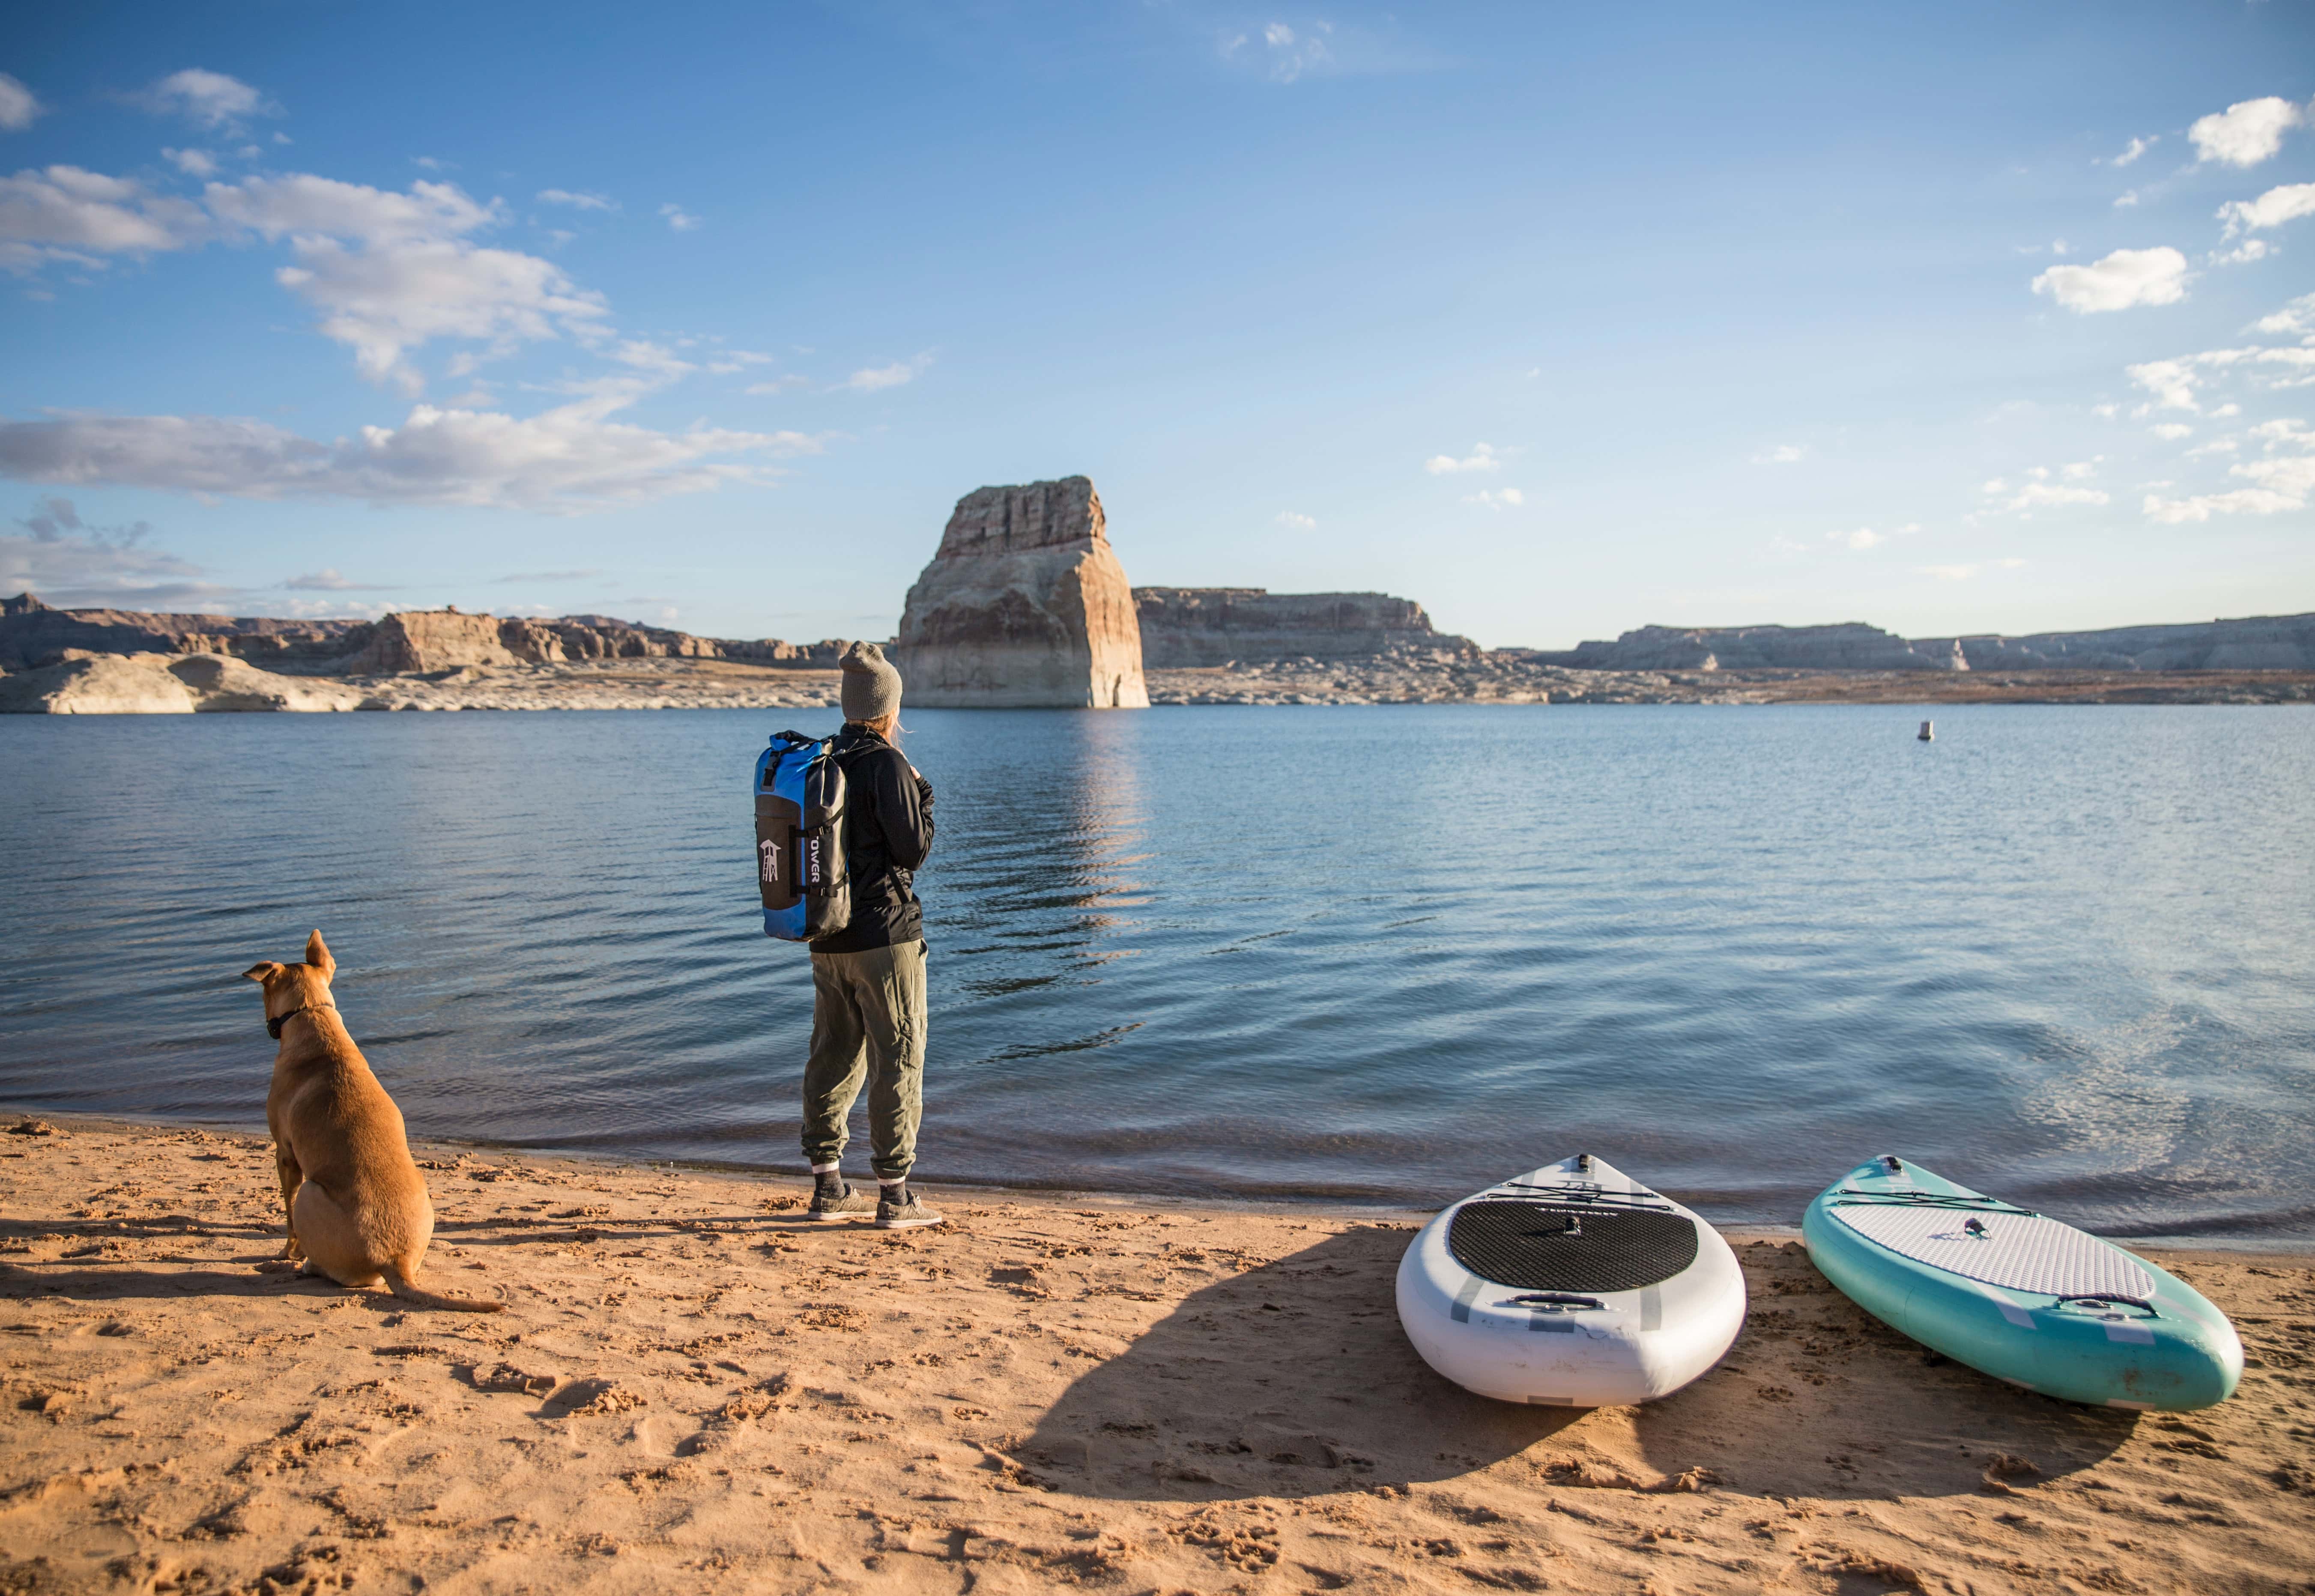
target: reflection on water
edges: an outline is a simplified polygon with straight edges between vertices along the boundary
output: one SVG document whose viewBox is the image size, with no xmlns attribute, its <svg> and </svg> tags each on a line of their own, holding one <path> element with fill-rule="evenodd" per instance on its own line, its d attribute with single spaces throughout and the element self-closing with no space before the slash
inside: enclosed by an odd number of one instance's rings
<svg viewBox="0 0 2315 1596">
<path fill-rule="evenodd" d="M 925 875 L 934 1013 L 924 1152 L 927 1176 L 1149 1191 L 1433 1200 L 1587 1146 L 1730 1219 L 1790 1220 L 1811 1191 L 1865 1154 L 1894 1148 L 2015 1198 L 2124 1232 L 2313 1238 L 2315 977 L 2315 738 L 2293 709 L 1956 707 L 1925 746 L 1902 708 L 1213 709 L 1117 714 L 909 712 L 908 751 L 938 787 L 939 842 Z M 330 933 L 348 1019 L 419 1134 L 791 1168 L 811 993 L 803 952 L 760 937 L 752 905 L 743 776 L 777 714 L 662 713 L 0 721 L 0 1099 L 48 1108 L 256 1122 L 271 1052 L 241 969 Z"/>
</svg>

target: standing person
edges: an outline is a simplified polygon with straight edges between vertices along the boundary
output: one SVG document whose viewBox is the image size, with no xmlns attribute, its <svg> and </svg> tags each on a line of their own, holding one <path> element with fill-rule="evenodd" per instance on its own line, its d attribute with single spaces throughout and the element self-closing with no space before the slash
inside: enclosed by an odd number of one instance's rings
<svg viewBox="0 0 2315 1596">
<path fill-rule="evenodd" d="M 846 722 L 832 750 L 846 774 L 851 918 L 846 929 L 811 943 L 815 1001 L 812 1044 L 803 1080 L 803 1148 L 816 1178 L 809 1217 L 829 1221 L 873 1216 L 878 1228 L 921 1228 L 942 1222 L 908 1186 L 921 1114 L 921 1077 L 927 1034 L 925 959 L 921 904 L 912 891 L 912 873 L 925 860 L 934 838 L 933 790 L 891 740 L 897 732 L 902 680 L 877 644 L 854 642 L 840 659 L 841 704 Z M 873 1166 L 881 1186 L 875 1201 L 847 1184 L 840 1174 L 848 1116 L 865 1079 L 868 1087 Z"/>
</svg>

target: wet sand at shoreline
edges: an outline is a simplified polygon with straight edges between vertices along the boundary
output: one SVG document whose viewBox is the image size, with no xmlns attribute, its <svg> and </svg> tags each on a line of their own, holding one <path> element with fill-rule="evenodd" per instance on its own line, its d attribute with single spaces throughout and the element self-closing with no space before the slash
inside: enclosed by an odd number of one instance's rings
<svg viewBox="0 0 2315 1596">
<path fill-rule="evenodd" d="M 1721 1367 L 1663 1403 L 1585 1412 L 1508 1407 L 1462 1394 L 1422 1366 L 1397 1327 L 1390 1284 L 1412 1219 L 953 1190 L 928 1193 L 953 1222 L 912 1234 L 801 1222 L 803 1181 L 420 1148 L 439 1217 L 430 1283 L 505 1299 L 497 1317 L 422 1311 L 382 1294 L 256 1272 L 280 1247 L 279 1193 L 262 1137 L 59 1120 L 49 1134 L 0 1134 L 0 1592 L 684 1590 L 970 1592 L 1561 1591 L 1645 1592 L 2315 1591 L 2315 1270 L 2305 1258 L 2164 1249 L 2159 1255 L 2237 1317 L 2252 1362 L 2233 1401 L 2183 1417 L 2073 1408 L 1935 1360 L 1839 1296 L 1788 1238 L 1734 1235 L 1752 1285 L 1748 1328 Z"/>
</svg>

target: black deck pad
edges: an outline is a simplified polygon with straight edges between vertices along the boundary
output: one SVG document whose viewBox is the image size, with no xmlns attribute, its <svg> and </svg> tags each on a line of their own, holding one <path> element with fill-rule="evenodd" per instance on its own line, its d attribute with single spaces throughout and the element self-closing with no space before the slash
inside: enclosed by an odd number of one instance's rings
<svg viewBox="0 0 2315 1596">
<path fill-rule="evenodd" d="M 1619 1210 L 1520 1201 L 1487 1200 L 1469 1202 L 1455 1212 L 1447 1241 L 1450 1255 L 1471 1272 L 1494 1282 L 1524 1290 L 1581 1292 L 1608 1292 L 1634 1290 L 1664 1281 L 1690 1266 L 1699 1254 L 1696 1223 L 1680 1214 L 1648 1210 Z"/>
</svg>

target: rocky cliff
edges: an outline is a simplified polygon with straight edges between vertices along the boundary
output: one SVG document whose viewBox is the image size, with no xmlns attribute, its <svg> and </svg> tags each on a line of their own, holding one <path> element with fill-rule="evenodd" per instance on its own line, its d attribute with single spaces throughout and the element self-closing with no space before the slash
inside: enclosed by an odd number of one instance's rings
<svg viewBox="0 0 2315 1596">
<path fill-rule="evenodd" d="M 711 639 L 593 614 L 538 620 L 466 614 L 455 609 L 393 612 L 377 622 L 239 617 L 97 609 L 60 611 L 28 593 L 0 600 L 0 670 L 20 670 L 59 661 L 71 651 L 93 654 L 221 654 L 302 673 L 415 674 L 475 665 L 670 658 L 713 659 L 807 669 L 833 669 L 843 646 L 838 639 L 796 644 L 778 639 Z"/>
<path fill-rule="evenodd" d="M 1969 669 L 1947 640 L 1942 645 L 1917 644 L 1862 622 L 1800 627 L 1772 625 L 1684 628 L 1652 625 L 1626 632 L 1612 642 L 1585 641 L 1570 652 L 1533 654 L 1540 661 L 1582 669 L 1638 670 L 1710 670 L 1725 669 L 1889 669 L 1950 670 Z"/>
<path fill-rule="evenodd" d="M 1147 707 L 1140 636 L 1131 590 L 1107 537 L 1101 503 L 1088 478 L 1075 476 L 1057 481 L 980 489 L 958 501 L 935 555 L 909 591 L 894 652 L 907 687 L 905 702 L 927 707 Z"/>
<path fill-rule="evenodd" d="M 2228 670 L 2315 670 L 2315 613 L 2014 636 L 1981 634 L 1914 643 L 1915 649 L 1957 647 L 1972 669 Z"/>
<path fill-rule="evenodd" d="M 1407 647 L 1446 650 L 1461 655 L 1478 652 L 1469 639 L 1436 632 L 1420 603 L 1374 592 L 1274 594 L 1259 588 L 1189 588 L 1144 587 L 1133 589 L 1145 666 L 1149 669 L 1200 668 L 1244 661 L 1307 658 L 1318 661 L 1365 658 Z"/>
</svg>

